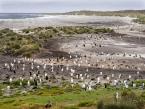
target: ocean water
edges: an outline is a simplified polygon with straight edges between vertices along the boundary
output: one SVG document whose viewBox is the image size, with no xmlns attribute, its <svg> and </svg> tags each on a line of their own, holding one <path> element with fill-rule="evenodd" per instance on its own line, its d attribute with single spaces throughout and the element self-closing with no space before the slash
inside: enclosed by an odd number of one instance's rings
<svg viewBox="0 0 145 109">
<path fill-rule="evenodd" d="M 0 13 L 0 19 L 20 19 L 31 18 L 42 17 L 44 14 L 28 13 Z"/>
</svg>

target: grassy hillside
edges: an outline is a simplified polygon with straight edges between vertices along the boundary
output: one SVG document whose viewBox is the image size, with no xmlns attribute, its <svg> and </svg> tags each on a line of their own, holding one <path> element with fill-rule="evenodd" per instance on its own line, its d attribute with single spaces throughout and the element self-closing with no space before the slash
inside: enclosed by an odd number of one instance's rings
<svg viewBox="0 0 145 109">
<path fill-rule="evenodd" d="M 85 11 L 75 11 L 64 13 L 67 15 L 89 15 L 104 16 L 119 16 L 123 17 L 128 16 L 136 18 L 136 19 L 133 21 L 141 24 L 145 24 L 145 10 L 131 10 L 117 11 L 87 11 L 83 10 Z"/>
<path fill-rule="evenodd" d="M 82 33 L 91 34 L 106 33 L 110 33 L 114 31 L 108 28 L 102 28 L 98 29 L 90 27 L 81 26 L 77 26 L 75 27 L 40 27 L 32 29 L 23 29 L 21 33 L 17 33 L 9 29 L 6 29 L 0 30 L 0 53 L 8 55 L 19 56 L 23 56 L 30 57 L 34 54 L 38 53 L 41 49 L 46 42 L 47 44 L 47 40 L 48 40 L 53 37 L 63 36 L 64 35 L 68 35 L 70 36 L 76 34 L 84 34 Z"/>
<path fill-rule="evenodd" d="M 74 11 L 65 13 L 65 14 L 74 15 L 91 15 L 106 16 L 132 16 L 130 17 L 144 16 L 145 14 L 145 10 L 131 10 L 117 11 L 89 11 L 83 10 L 81 11 Z"/>
<path fill-rule="evenodd" d="M 2 29 L 4 30 L 0 30 L 0 52 L 4 54 L 11 55 L 22 55 L 27 56 L 34 53 L 38 52 L 40 47 L 37 41 L 34 40 L 31 36 L 25 35 L 21 35 L 16 33 L 9 29 Z"/>
</svg>

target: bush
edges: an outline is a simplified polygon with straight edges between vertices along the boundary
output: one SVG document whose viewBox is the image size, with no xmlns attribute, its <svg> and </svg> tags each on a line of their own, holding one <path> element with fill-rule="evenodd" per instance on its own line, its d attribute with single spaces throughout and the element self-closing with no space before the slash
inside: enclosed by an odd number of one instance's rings
<svg viewBox="0 0 145 109">
<path fill-rule="evenodd" d="M 84 101 L 86 102 L 81 102 L 77 105 L 80 107 L 89 107 L 94 105 L 94 102 L 88 101 Z"/>
<path fill-rule="evenodd" d="M 124 90 L 121 94 L 121 102 L 132 102 L 137 99 L 137 97 L 135 93 L 131 91 L 127 90 Z"/>
<path fill-rule="evenodd" d="M 15 33 L 13 30 L 7 29 L 0 30 L 0 52 L 7 55 L 16 56 L 20 56 L 18 55 L 29 57 L 34 56 L 32 55 L 38 52 L 39 52 L 40 48 L 42 48 L 48 40 L 48 39 L 53 37 L 56 36 L 61 36 L 64 34 L 71 36 L 69 35 L 71 34 L 82 34 L 86 33 L 87 34 L 91 34 L 96 33 L 96 34 L 101 32 L 102 33 L 109 33 L 114 31 L 108 28 L 104 28 L 98 29 L 92 27 L 86 26 L 65 26 L 63 27 L 40 27 L 32 29 L 25 29 L 21 31 L 25 33 L 30 33 L 26 35 L 23 34 Z"/>
<path fill-rule="evenodd" d="M 139 100 L 137 100 L 136 106 L 137 104 L 137 109 L 144 109 L 145 105 L 145 100 L 139 98 Z"/>
<path fill-rule="evenodd" d="M 65 106 L 67 107 L 63 107 L 63 109 L 80 109 L 78 107 L 74 106 Z"/>
<path fill-rule="evenodd" d="M 97 109 L 104 109 L 104 103 L 101 99 L 101 101 L 99 101 L 97 105 Z"/>
<path fill-rule="evenodd" d="M 137 80 L 133 82 L 136 83 L 137 88 L 138 87 L 142 85 L 142 83 L 145 83 L 145 80 Z"/>
<path fill-rule="evenodd" d="M 145 24 L 145 16 L 138 16 L 137 19 L 132 20 L 137 23 L 144 24 Z"/>
<path fill-rule="evenodd" d="M 103 109 L 135 109 L 137 108 L 133 105 L 125 104 L 108 104 L 106 105 L 105 105 Z"/>
</svg>

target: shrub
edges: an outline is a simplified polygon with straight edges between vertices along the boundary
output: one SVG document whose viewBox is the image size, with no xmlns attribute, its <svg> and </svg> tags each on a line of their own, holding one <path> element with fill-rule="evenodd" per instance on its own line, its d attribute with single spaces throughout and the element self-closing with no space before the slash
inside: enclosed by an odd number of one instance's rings
<svg viewBox="0 0 145 109">
<path fill-rule="evenodd" d="M 97 109 L 104 109 L 104 104 L 102 100 L 98 102 L 97 105 Z"/>
<path fill-rule="evenodd" d="M 104 106 L 104 109 L 136 109 L 136 106 L 127 104 L 108 104 Z"/>
<path fill-rule="evenodd" d="M 74 106 L 65 106 L 67 107 L 63 107 L 63 109 L 80 109 L 78 107 Z"/>
<path fill-rule="evenodd" d="M 123 92 L 121 94 L 121 102 L 132 102 L 137 99 L 137 97 L 135 93 L 131 91 L 127 90 L 123 90 Z"/>
<path fill-rule="evenodd" d="M 137 87 L 141 86 L 143 82 L 144 84 L 145 82 L 145 80 L 135 80 L 137 81 L 133 81 L 135 82 Z"/>
<path fill-rule="evenodd" d="M 136 105 L 137 105 L 137 109 L 144 109 L 145 105 L 145 100 L 144 100 L 140 98 L 139 97 L 139 101 L 138 99 Z"/>
<path fill-rule="evenodd" d="M 83 101 L 85 102 L 81 102 L 77 105 L 80 107 L 89 107 L 94 105 L 94 102 L 88 101 Z"/>
<path fill-rule="evenodd" d="M 142 24 L 145 24 L 145 16 L 138 16 L 137 18 L 133 20 L 134 22 Z"/>
</svg>

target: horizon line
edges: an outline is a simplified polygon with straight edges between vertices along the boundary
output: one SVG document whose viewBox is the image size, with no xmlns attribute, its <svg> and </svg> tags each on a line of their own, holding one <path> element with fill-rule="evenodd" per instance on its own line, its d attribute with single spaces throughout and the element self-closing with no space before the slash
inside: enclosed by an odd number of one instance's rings
<svg viewBox="0 0 145 109">
<path fill-rule="evenodd" d="M 27 14 L 63 14 L 71 12 L 78 12 L 76 11 L 80 12 L 78 11 L 84 11 L 97 12 L 112 12 L 125 11 L 145 11 L 145 9 L 121 9 L 117 10 L 74 10 L 63 12 L 0 12 L 0 14 L 18 14 L 22 13 Z"/>
</svg>

